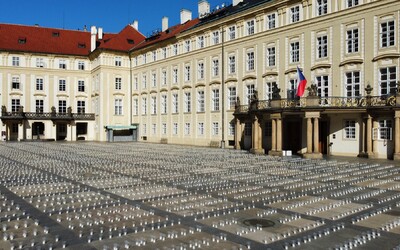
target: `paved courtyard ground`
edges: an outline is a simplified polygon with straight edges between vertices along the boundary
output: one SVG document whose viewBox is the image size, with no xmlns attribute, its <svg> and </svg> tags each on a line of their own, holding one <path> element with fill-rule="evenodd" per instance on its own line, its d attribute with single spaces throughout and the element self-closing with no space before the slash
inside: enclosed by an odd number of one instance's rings
<svg viewBox="0 0 400 250">
<path fill-rule="evenodd" d="M 241 151 L 182 146 L 135 143 L 45 143 L 0 143 L 0 207 L 1 229 L 0 249 L 126 249 L 130 248 L 153 249 L 360 249 L 400 249 L 400 167 L 387 162 L 328 160 L 307 160 L 296 158 L 282 158 L 251 154 Z"/>
</svg>

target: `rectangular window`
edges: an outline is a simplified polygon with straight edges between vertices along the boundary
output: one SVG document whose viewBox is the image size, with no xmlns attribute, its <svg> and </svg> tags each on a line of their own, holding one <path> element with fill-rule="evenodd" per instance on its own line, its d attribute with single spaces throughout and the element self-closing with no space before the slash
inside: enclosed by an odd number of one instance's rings
<svg viewBox="0 0 400 250">
<path fill-rule="evenodd" d="M 355 53 L 359 51 L 359 33 L 358 28 L 354 28 L 354 29 L 347 30 L 346 34 L 347 34 L 346 39 L 347 49 L 347 53 Z"/>
<path fill-rule="evenodd" d="M 329 76 L 327 75 L 323 75 L 319 76 L 316 76 L 315 79 L 317 87 L 317 93 L 319 97 L 328 97 L 329 93 Z"/>
<path fill-rule="evenodd" d="M 142 134 L 145 135 L 147 134 L 147 125 L 145 122 L 142 126 Z"/>
<path fill-rule="evenodd" d="M 177 84 L 178 82 L 178 69 L 176 68 L 174 68 L 172 74 L 172 79 L 173 77 L 172 81 L 173 79 L 173 84 Z"/>
<path fill-rule="evenodd" d="M 143 72 L 142 79 L 142 89 L 146 89 L 147 87 L 147 75 L 144 73 Z"/>
<path fill-rule="evenodd" d="M 78 83 L 78 92 L 85 92 L 85 82 L 83 80 L 79 80 Z"/>
<path fill-rule="evenodd" d="M 154 51 L 152 53 L 152 59 L 154 63 L 157 59 L 157 53 L 158 52 Z"/>
<path fill-rule="evenodd" d="M 65 92 L 66 90 L 66 80 L 64 79 L 60 79 L 59 82 L 59 88 L 58 88 L 60 92 Z"/>
<path fill-rule="evenodd" d="M 115 79 L 115 90 L 121 90 L 122 88 L 122 78 L 118 77 L 116 78 Z"/>
<path fill-rule="evenodd" d="M 86 113 L 85 112 L 85 108 L 86 104 L 85 106 L 86 102 L 84 101 L 77 101 L 77 113 L 82 114 Z"/>
<path fill-rule="evenodd" d="M 59 62 L 59 69 L 66 69 L 67 67 L 66 61 L 64 59 L 60 59 Z"/>
<path fill-rule="evenodd" d="M 143 54 L 143 63 L 146 64 L 147 62 L 147 54 Z"/>
<path fill-rule="evenodd" d="M 246 24 L 247 35 L 251 35 L 255 33 L 255 24 L 254 20 L 249 20 L 251 21 L 247 21 Z"/>
<path fill-rule="evenodd" d="M 397 92 L 396 83 L 397 85 L 397 80 L 396 75 L 397 77 L 397 71 L 395 66 L 391 66 L 393 67 L 380 68 L 379 71 L 379 76 L 380 82 L 379 80 L 380 88 L 380 95 L 382 96 L 391 95 L 395 95 Z"/>
<path fill-rule="evenodd" d="M 267 15 L 267 27 L 268 29 L 272 29 L 276 28 L 276 14 L 274 13 Z"/>
<path fill-rule="evenodd" d="M 274 67 L 276 64 L 276 51 L 275 47 L 268 47 L 266 51 L 267 53 L 266 57 L 266 61 L 267 67 Z"/>
<path fill-rule="evenodd" d="M 328 43 L 327 36 L 325 35 L 323 36 L 317 37 L 317 58 L 326 58 L 328 55 Z"/>
<path fill-rule="evenodd" d="M 117 115 L 123 115 L 123 104 L 122 99 L 115 99 L 115 103 L 114 108 L 115 106 L 114 112 L 115 110 L 114 114 Z"/>
<path fill-rule="evenodd" d="M 213 77 L 215 77 L 219 76 L 219 60 L 217 59 L 213 59 L 212 69 L 212 73 Z"/>
<path fill-rule="evenodd" d="M 246 68 L 247 71 L 251 71 L 255 70 L 255 61 L 254 52 L 252 51 L 247 53 L 246 64 L 247 67 Z"/>
<path fill-rule="evenodd" d="M 185 82 L 189 82 L 191 79 L 191 69 L 190 65 L 186 65 L 185 68 Z"/>
<path fill-rule="evenodd" d="M 229 40 L 234 40 L 236 37 L 236 28 L 235 26 L 231 26 L 230 28 L 229 26 L 228 34 Z"/>
<path fill-rule="evenodd" d="M 344 138 L 347 139 L 356 139 L 356 122 L 353 120 L 346 120 L 344 126 Z"/>
<path fill-rule="evenodd" d="M 235 74 L 236 72 L 236 59 L 235 55 L 232 55 L 228 57 L 228 73 L 231 74 Z"/>
<path fill-rule="evenodd" d="M 347 6 L 348 8 L 353 7 L 359 5 L 359 0 L 346 0 Z"/>
<path fill-rule="evenodd" d="M 317 4 L 316 9 L 317 7 L 316 12 L 318 16 L 319 16 L 327 14 L 328 10 L 328 0 L 317 0 L 316 2 Z"/>
<path fill-rule="evenodd" d="M 40 67 L 41 68 L 45 67 L 44 60 L 43 58 L 36 58 L 36 67 Z"/>
<path fill-rule="evenodd" d="M 219 134 L 219 123 L 217 122 L 213 122 L 212 125 L 212 135 L 214 136 L 218 136 Z"/>
<path fill-rule="evenodd" d="M 212 34 L 213 44 L 216 45 L 214 44 L 219 44 L 219 31 L 214 31 Z"/>
<path fill-rule="evenodd" d="M 44 109 L 44 101 L 42 100 L 36 100 L 35 104 L 37 105 L 35 105 L 36 109 L 36 113 L 43 113 Z"/>
<path fill-rule="evenodd" d="M 204 48 L 205 45 L 204 40 L 204 36 L 199 36 L 198 39 L 198 47 L 199 49 Z"/>
<path fill-rule="evenodd" d="M 264 98 L 267 100 L 272 100 L 272 96 L 273 92 L 272 90 L 274 85 L 276 85 L 276 82 L 268 82 L 270 81 L 266 82 L 265 89 L 265 93 Z"/>
<path fill-rule="evenodd" d="M 184 106 L 184 110 L 185 108 L 184 112 L 187 113 L 191 112 L 191 94 L 190 92 L 186 92 L 185 95 Z"/>
<path fill-rule="evenodd" d="M 179 113 L 179 103 L 178 94 L 176 93 L 174 94 L 172 94 L 172 113 L 176 114 Z"/>
<path fill-rule="evenodd" d="M 198 78 L 199 80 L 204 79 L 204 64 L 203 62 L 199 62 L 198 65 Z"/>
<path fill-rule="evenodd" d="M 228 135 L 230 136 L 234 136 L 235 134 L 235 122 L 231 121 L 233 122 L 229 122 Z"/>
<path fill-rule="evenodd" d="M 163 59 L 166 59 L 167 57 L 167 48 L 165 47 L 161 49 L 163 50 L 162 51 Z"/>
<path fill-rule="evenodd" d="M 172 47 L 173 55 L 176 55 L 174 56 L 178 55 L 178 44 L 174 44 Z"/>
<path fill-rule="evenodd" d="M 156 96 L 152 96 L 151 99 L 151 114 L 153 115 L 157 114 L 157 100 Z"/>
<path fill-rule="evenodd" d="M 133 100 L 133 115 L 137 116 L 138 114 L 138 109 L 139 107 L 138 100 L 139 99 L 135 98 Z"/>
<path fill-rule="evenodd" d="M 161 94 L 161 113 L 163 114 L 167 114 L 167 95 L 163 94 L 162 96 Z"/>
<path fill-rule="evenodd" d="M 219 104 L 220 100 L 219 95 L 219 89 L 213 89 L 212 92 L 212 111 L 219 111 L 220 106 Z"/>
<path fill-rule="evenodd" d="M 185 135 L 190 135 L 190 132 L 191 128 L 190 123 L 185 123 L 185 133 L 184 131 Z"/>
<path fill-rule="evenodd" d="M 200 136 L 204 135 L 204 123 L 203 122 L 199 122 L 198 125 L 198 135 Z"/>
<path fill-rule="evenodd" d="M 12 77 L 12 81 L 11 88 L 14 90 L 19 90 L 20 88 L 20 78 L 18 77 Z"/>
<path fill-rule="evenodd" d="M 79 61 L 78 64 L 78 70 L 85 70 L 85 62 L 81 61 Z"/>
<path fill-rule="evenodd" d="M 155 123 L 153 123 L 152 126 L 152 134 L 155 135 L 156 135 L 157 131 L 157 127 Z"/>
<path fill-rule="evenodd" d="M 138 90 L 138 78 L 136 75 L 134 78 L 133 84 L 134 82 L 134 87 L 133 85 L 134 90 Z"/>
<path fill-rule="evenodd" d="M 379 120 L 378 135 L 378 140 L 392 140 L 392 121 L 390 120 Z"/>
<path fill-rule="evenodd" d="M 254 94 L 255 89 L 255 85 L 253 84 L 249 84 L 251 85 L 247 85 L 246 88 L 246 103 L 250 103 L 250 101 L 252 97 Z"/>
<path fill-rule="evenodd" d="M 120 57 L 115 57 L 115 66 L 119 67 L 122 66 L 122 58 Z"/>
<path fill-rule="evenodd" d="M 380 24 L 380 44 L 381 48 L 385 48 L 387 47 L 394 46 L 395 44 L 395 25 L 393 20 L 389 21 L 387 21 Z"/>
<path fill-rule="evenodd" d="M 185 43 L 185 50 L 186 52 L 190 52 L 191 48 L 191 41 L 190 40 L 186 40 Z"/>
<path fill-rule="evenodd" d="M 290 23 L 294 23 L 300 21 L 300 8 L 299 6 L 295 6 L 290 8 Z"/>
<path fill-rule="evenodd" d="M 289 85 L 287 89 L 287 98 L 291 100 L 293 100 L 297 98 L 296 94 L 297 90 L 297 79 L 290 79 L 289 81 Z"/>
<path fill-rule="evenodd" d="M 202 90 L 198 91 L 197 96 L 197 112 L 205 112 L 205 107 L 204 92 L 205 91 Z"/>
<path fill-rule="evenodd" d="M 177 135 L 178 133 L 178 123 L 173 123 L 173 135 Z"/>
<path fill-rule="evenodd" d="M 236 87 L 228 87 L 228 101 L 229 107 L 227 107 L 231 110 L 235 109 L 236 101 L 237 97 L 236 96 Z"/>
<path fill-rule="evenodd" d="M 67 112 L 67 107 L 66 100 L 59 100 L 58 103 L 58 112 L 62 114 L 66 114 Z"/>
<path fill-rule="evenodd" d="M 360 96 L 360 72 L 358 71 L 354 71 L 350 72 L 347 72 L 346 75 L 346 86 L 345 84 L 346 92 L 346 96 L 349 97 L 356 97 Z"/>
<path fill-rule="evenodd" d="M 11 102 L 11 112 L 13 112 L 14 113 L 19 111 L 20 103 L 20 99 L 12 99 Z"/>
<path fill-rule="evenodd" d="M 147 115 L 147 99 L 146 97 L 142 97 L 142 115 Z"/>
<path fill-rule="evenodd" d="M 157 86 L 157 77 L 155 72 L 153 72 L 151 76 L 151 80 L 152 86 L 153 88 Z"/>
<path fill-rule="evenodd" d="M 12 66 L 20 66 L 20 58 L 18 57 L 13 56 L 12 59 Z"/>
<path fill-rule="evenodd" d="M 299 62 L 300 58 L 300 49 L 299 42 L 292 42 L 290 45 L 290 63 L 295 63 Z"/>
<path fill-rule="evenodd" d="M 167 133 L 167 124 L 166 123 L 162 123 L 162 132 L 160 132 L 164 135 L 168 134 Z"/>
<path fill-rule="evenodd" d="M 44 86 L 43 79 L 41 78 L 37 78 L 36 81 L 36 90 L 38 91 L 42 91 L 44 90 Z"/>
<path fill-rule="evenodd" d="M 161 81 L 162 85 L 166 85 L 167 83 L 167 72 L 168 71 L 164 70 L 163 69 L 161 77 Z"/>
</svg>

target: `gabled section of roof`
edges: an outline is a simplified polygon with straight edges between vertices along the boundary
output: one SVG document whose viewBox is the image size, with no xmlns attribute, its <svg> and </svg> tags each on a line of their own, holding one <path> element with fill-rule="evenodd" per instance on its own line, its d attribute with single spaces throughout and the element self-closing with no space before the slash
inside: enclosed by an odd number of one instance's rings
<svg viewBox="0 0 400 250">
<path fill-rule="evenodd" d="M 124 29 L 117 34 L 106 34 L 101 41 L 98 40 L 98 44 L 97 48 L 114 50 L 127 52 L 133 47 L 141 43 L 145 40 L 145 37 L 139 32 L 131 26 L 127 25 Z"/>
</svg>

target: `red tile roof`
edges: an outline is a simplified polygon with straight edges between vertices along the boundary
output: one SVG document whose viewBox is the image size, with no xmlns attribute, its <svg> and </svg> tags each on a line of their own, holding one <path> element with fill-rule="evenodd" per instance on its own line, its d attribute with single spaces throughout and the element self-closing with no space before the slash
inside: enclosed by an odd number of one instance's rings
<svg viewBox="0 0 400 250">
<path fill-rule="evenodd" d="M 23 52 L 42 53 L 69 55 L 75 55 L 86 56 L 90 54 L 91 44 L 90 45 L 91 35 L 89 31 L 79 31 L 40 27 L 9 24 L 0 24 L 0 50 L 7 51 Z M 146 38 L 128 24 L 119 34 L 105 33 L 103 36 L 103 40 L 97 42 L 99 48 L 121 51 L 125 51 L 126 52 L 137 44 L 143 41 Z"/>
</svg>

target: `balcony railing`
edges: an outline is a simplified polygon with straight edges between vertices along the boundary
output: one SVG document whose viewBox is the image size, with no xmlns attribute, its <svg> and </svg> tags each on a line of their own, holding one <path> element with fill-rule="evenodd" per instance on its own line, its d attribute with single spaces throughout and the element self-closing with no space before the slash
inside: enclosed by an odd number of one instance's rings
<svg viewBox="0 0 400 250">
<path fill-rule="evenodd" d="M 95 114 L 91 113 L 64 113 L 42 112 L 2 112 L 1 115 L 1 119 L 18 119 L 39 120 L 95 120 Z"/>
<path fill-rule="evenodd" d="M 353 97 L 309 97 L 297 99 L 264 100 L 254 102 L 249 105 L 242 105 L 237 107 L 235 111 L 236 114 L 241 114 L 246 113 L 250 111 L 262 110 L 277 109 L 287 109 L 310 108 L 338 108 L 349 109 L 383 107 L 391 107 L 396 106 L 396 96 L 390 95 L 392 96 L 375 96 Z"/>
</svg>

